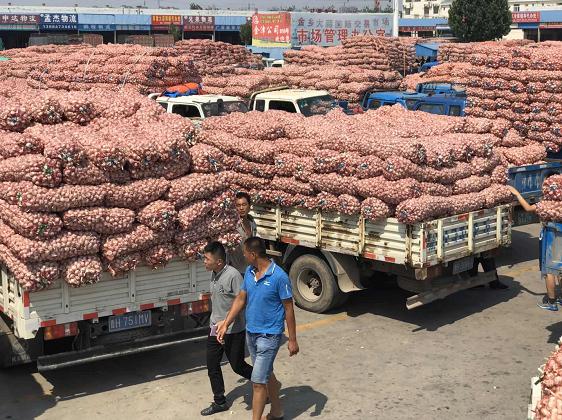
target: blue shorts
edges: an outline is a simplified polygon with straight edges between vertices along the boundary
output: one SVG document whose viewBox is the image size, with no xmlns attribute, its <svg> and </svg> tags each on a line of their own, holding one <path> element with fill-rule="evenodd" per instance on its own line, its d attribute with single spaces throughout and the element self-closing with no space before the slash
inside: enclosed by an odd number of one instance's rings
<svg viewBox="0 0 562 420">
<path fill-rule="evenodd" d="M 246 332 L 246 340 L 249 352 L 253 363 L 253 367 L 251 379 L 251 383 L 262 384 L 267 384 L 271 375 L 275 358 L 281 345 L 283 334 L 278 335 Z"/>
</svg>

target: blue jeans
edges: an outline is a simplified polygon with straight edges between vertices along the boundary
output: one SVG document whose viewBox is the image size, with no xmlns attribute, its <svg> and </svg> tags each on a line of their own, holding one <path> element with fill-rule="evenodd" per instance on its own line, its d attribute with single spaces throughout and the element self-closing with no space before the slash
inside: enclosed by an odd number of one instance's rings
<svg viewBox="0 0 562 420">
<path fill-rule="evenodd" d="M 248 348 L 253 364 L 253 368 L 251 378 L 252 383 L 261 384 L 267 384 L 273 370 L 273 364 L 281 344 L 283 335 L 255 333 L 246 332 L 246 340 Z"/>
</svg>

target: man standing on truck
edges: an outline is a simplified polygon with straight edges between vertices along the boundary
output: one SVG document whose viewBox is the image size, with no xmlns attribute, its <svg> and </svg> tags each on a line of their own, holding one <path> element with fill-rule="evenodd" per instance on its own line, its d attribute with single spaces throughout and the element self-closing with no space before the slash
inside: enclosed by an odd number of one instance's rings
<svg viewBox="0 0 562 420">
<path fill-rule="evenodd" d="M 206 350 L 207 368 L 212 390 L 214 395 L 214 400 L 210 406 L 201 411 L 201 415 L 206 416 L 225 411 L 229 408 L 225 395 L 225 386 L 220 364 L 225 353 L 234 372 L 250 381 L 253 367 L 245 362 L 245 340 L 246 336 L 244 314 L 238 314 L 233 318 L 230 327 L 224 333 L 222 343 L 216 339 L 217 325 L 227 317 L 228 311 L 240 291 L 243 279 L 239 272 L 231 266 L 226 264 L 226 252 L 224 246 L 219 242 L 211 242 L 204 249 L 204 263 L 207 270 L 212 272 L 210 288 L 212 308 L 210 330 L 207 342 Z"/>
<path fill-rule="evenodd" d="M 545 274 L 545 281 L 547 293 L 541 302 L 536 305 L 543 309 L 553 311 L 558 311 L 558 304 L 562 304 L 562 299 L 556 296 L 556 277 L 552 274 Z M 535 213 L 536 211 L 536 205 L 530 205 L 514 187 L 509 186 L 510 191 L 513 193 L 522 207 L 526 212 Z M 542 275 L 542 244 L 544 233 L 544 225 L 542 225 L 540 234 L 539 235 L 539 267 Z"/>
<path fill-rule="evenodd" d="M 273 373 L 273 366 L 275 358 L 281 345 L 286 320 L 289 338 L 288 343 L 289 356 L 296 355 L 299 351 L 296 335 L 296 324 L 293 305 L 291 284 L 288 275 L 267 256 L 265 243 L 261 238 L 251 237 L 244 242 L 244 255 L 250 265 L 246 271 L 240 294 L 236 298 L 225 321 L 218 328 L 217 339 L 222 342 L 230 324 L 234 321 L 239 313 L 246 307 L 247 330 L 246 339 L 254 367 L 251 379 L 253 386 L 253 420 L 261 420 L 268 395 L 271 402 L 271 412 L 265 417 L 269 420 L 278 420 L 284 418 L 279 397 L 281 385 Z"/>
<path fill-rule="evenodd" d="M 241 244 L 232 251 L 229 256 L 231 265 L 235 268 L 243 275 L 245 273 L 247 265 L 245 258 L 244 259 L 243 245 L 246 239 L 257 236 L 257 227 L 253 217 L 249 214 L 251 206 L 251 198 L 249 194 L 245 192 L 237 192 L 235 200 L 235 205 L 239 216 L 239 220 L 237 226 L 237 230 L 242 239 Z"/>
</svg>

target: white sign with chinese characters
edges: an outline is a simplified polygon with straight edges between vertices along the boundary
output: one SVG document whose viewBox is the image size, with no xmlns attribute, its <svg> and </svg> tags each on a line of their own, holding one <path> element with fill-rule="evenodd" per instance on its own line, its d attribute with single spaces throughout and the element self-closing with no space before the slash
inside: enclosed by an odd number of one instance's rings
<svg viewBox="0 0 562 420">
<path fill-rule="evenodd" d="M 41 19 L 40 28 L 44 29 L 74 30 L 78 28 L 78 18 L 77 14 L 41 14 Z"/>
<path fill-rule="evenodd" d="M 392 14 L 349 14 L 327 13 L 291 13 L 292 25 L 292 46 L 307 45 L 332 46 L 341 44 L 341 41 L 354 36 L 364 35 L 385 36 L 391 36 L 392 32 Z"/>
</svg>

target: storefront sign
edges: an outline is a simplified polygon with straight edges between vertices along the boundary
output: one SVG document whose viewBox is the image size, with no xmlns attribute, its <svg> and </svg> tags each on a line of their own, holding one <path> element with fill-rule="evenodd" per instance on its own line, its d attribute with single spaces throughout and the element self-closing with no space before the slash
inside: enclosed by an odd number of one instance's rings
<svg viewBox="0 0 562 420">
<path fill-rule="evenodd" d="M 291 15 L 287 12 L 282 12 L 278 13 L 256 14 L 252 17 L 252 46 L 269 47 L 273 47 L 277 46 L 282 47 L 288 47 L 291 43 Z"/>
<path fill-rule="evenodd" d="M 78 29 L 82 31 L 114 31 L 116 28 L 116 26 L 112 24 L 78 24 Z"/>
<path fill-rule="evenodd" d="M 40 29 L 59 30 L 78 30 L 78 18 L 77 14 L 58 14 L 40 14 Z"/>
<path fill-rule="evenodd" d="M 189 32 L 213 32 L 215 29 L 215 20 L 214 16 L 185 16 L 184 19 L 184 31 Z"/>
<path fill-rule="evenodd" d="M 399 28 L 400 32 L 416 32 L 433 31 L 437 28 L 436 27 L 426 26 L 400 26 Z"/>
<path fill-rule="evenodd" d="M 13 14 L 4 14 L 0 16 L 0 25 L 35 25 L 39 24 L 40 20 L 40 15 L 35 15 Z"/>
<path fill-rule="evenodd" d="M 388 14 L 343 14 L 321 13 L 292 13 L 292 45 L 310 45 L 331 46 L 341 44 L 342 41 L 348 38 L 361 35 L 390 36 L 392 32 L 392 15 Z"/>
<path fill-rule="evenodd" d="M 170 26 L 175 26 L 182 27 L 182 16 L 176 15 L 153 15 L 151 22 L 152 28 L 158 30 L 168 30 Z"/>
<path fill-rule="evenodd" d="M 512 15 L 512 22 L 515 23 L 537 23 L 541 21 L 541 13 L 539 12 L 513 12 Z"/>
</svg>

